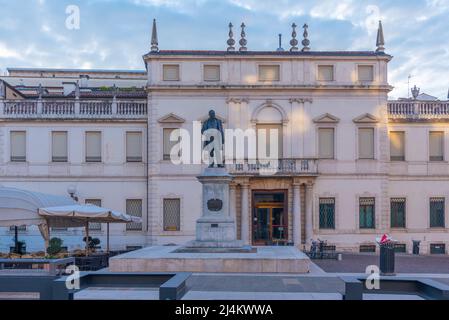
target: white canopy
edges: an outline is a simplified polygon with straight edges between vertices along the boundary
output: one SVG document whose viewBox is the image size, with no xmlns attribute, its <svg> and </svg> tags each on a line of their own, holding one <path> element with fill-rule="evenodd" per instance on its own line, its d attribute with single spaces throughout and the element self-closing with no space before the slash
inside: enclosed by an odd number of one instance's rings
<svg viewBox="0 0 449 320">
<path fill-rule="evenodd" d="M 0 227 L 5 227 L 27 225 L 38 225 L 45 224 L 46 222 L 45 218 L 38 215 L 38 209 L 53 206 L 63 206 L 77 204 L 74 200 L 69 197 L 63 196 L 58 196 L 23 190 L 12 188 L 0 187 Z"/>
<path fill-rule="evenodd" d="M 127 223 L 134 222 L 141 223 L 141 219 L 137 217 L 133 217 L 126 214 L 92 205 L 80 205 L 76 204 L 76 205 L 54 207 L 40 208 L 39 211 L 39 215 L 45 218 L 51 226 L 58 226 L 63 224 L 64 226 L 77 227 L 85 226 L 86 222 L 99 223 Z"/>
</svg>

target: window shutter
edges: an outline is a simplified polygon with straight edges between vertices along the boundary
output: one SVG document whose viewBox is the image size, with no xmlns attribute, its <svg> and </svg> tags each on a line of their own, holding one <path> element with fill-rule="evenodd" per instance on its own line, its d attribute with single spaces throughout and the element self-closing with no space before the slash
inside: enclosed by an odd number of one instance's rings
<svg viewBox="0 0 449 320">
<path fill-rule="evenodd" d="M 362 159 L 374 159 L 374 129 L 372 128 L 360 128 L 359 131 L 359 158 Z"/>
<path fill-rule="evenodd" d="M 220 66 L 218 65 L 205 65 L 204 68 L 204 80 L 207 81 L 219 81 L 220 79 Z"/>
<path fill-rule="evenodd" d="M 126 146 L 127 158 L 127 162 L 141 162 L 142 160 L 142 133 L 140 132 L 127 132 L 126 137 Z"/>
<path fill-rule="evenodd" d="M 429 137 L 429 155 L 430 161 L 443 161 L 444 159 L 444 133 L 442 132 L 430 132 Z"/>
<path fill-rule="evenodd" d="M 373 81 L 374 77 L 373 72 L 373 66 L 358 66 L 358 80 L 361 81 Z"/>
<path fill-rule="evenodd" d="M 25 162 L 26 160 L 26 132 L 24 131 L 11 131 L 10 136 L 10 148 L 11 158 L 10 156 L 12 162 Z"/>
<path fill-rule="evenodd" d="M 52 161 L 55 162 L 67 162 L 68 158 L 67 139 L 67 132 L 53 132 L 52 135 Z"/>
<path fill-rule="evenodd" d="M 318 80 L 323 81 L 330 81 L 334 80 L 333 70 L 333 66 L 318 66 Z"/>
<path fill-rule="evenodd" d="M 334 157 L 334 129 L 332 128 L 320 128 L 319 131 L 319 158 L 326 159 L 333 159 Z"/>
<path fill-rule="evenodd" d="M 163 80 L 166 81 L 179 81 L 179 65 L 164 65 L 163 68 Z"/>
<path fill-rule="evenodd" d="M 263 65 L 259 66 L 259 81 L 280 81 L 280 67 L 277 65 Z"/>
<path fill-rule="evenodd" d="M 179 142 L 181 138 L 179 137 L 178 141 L 170 141 L 170 137 L 173 131 L 178 129 L 172 128 L 167 128 L 163 129 L 163 159 L 166 160 L 171 160 L 171 151 L 175 145 Z"/>
<path fill-rule="evenodd" d="M 180 199 L 164 199 L 163 205 L 164 231 L 180 231 Z"/>
<path fill-rule="evenodd" d="M 142 200 L 138 199 L 136 199 L 128 200 L 130 199 L 126 200 L 126 213 L 131 216 L 138 217 L 142 218 L 142 210 L 143 206 L 142 204 Z M 134 223 L 128 223 L 126 229 L 129 231 L 141 231 L 142 229 L 142 223 L 136 223 L 132 222 Z"/>
<path fill-rule="evenodd" d="M 390 132 L 390 157 L 391 161 L 404 161 L 405 159 L 405 136 L 404 132 Z"/>
<path fill-rule="evenodd" d="M 101 133 L 99 132 L 87 132 L 86 135 L 86 162 L 101 162 Z"/>
<path fill-rule="evenodd" d="M 272 130 L 277 130 L 278 134 L 278 159 L 282 159 L 283 157 L 283 126 L 279 124 L 258 124 L 257 127 L 257 140 L 259 136 L 259 130 L 264 130 L 265 130 L 266 144 L 266 153 L 265 157 L 262 156 L 262 158 L 267 158 L 271 153 L 270 145 L 271 143 L 270 137 Z M 259 154 L 257 150 L 257 155 L 259 158 Z M 262 132 L 261 134 L 263 134 L 263 131 Z M 259 145 L 259 143 L 256 144 Z"/>
</svg>

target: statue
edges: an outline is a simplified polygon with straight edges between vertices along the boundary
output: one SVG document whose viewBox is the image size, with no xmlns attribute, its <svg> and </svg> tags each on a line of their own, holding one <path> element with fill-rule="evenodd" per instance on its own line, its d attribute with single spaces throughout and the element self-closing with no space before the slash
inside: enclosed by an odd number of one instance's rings
<svg viewBox="0 0 449 320">
<path fill-rule="evenodd" d="M 210 151 L 210 163 L 209 167 L 211 168 L 215 167 L 215 155 L 218 161 L 217 167 L 224 168 L 222 152 L 223 152 L 223 146 L 225 141 L 224 137 L 224 133 L 222 121 L 217 118 L 214 110 L 209 111 L 209 112 L 209 117 L 203 124 L 201 133 L 203 134 L 209 130 L 214 130 L 218 131 L 221 136 L 221 141 L 214 143 L 213 147 Z M 204 142 L 204 148 L 205 148 L 215 141 L 214 133 L 216 134 L 218 132 L 209 132 L 208 136 L 209 140 Z"/>
</svg>

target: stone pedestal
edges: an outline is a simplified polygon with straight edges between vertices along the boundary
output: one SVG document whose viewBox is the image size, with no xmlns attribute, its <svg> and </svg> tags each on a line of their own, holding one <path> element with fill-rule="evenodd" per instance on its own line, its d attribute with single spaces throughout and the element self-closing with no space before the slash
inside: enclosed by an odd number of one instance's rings
<svg viewBox="0 0 449 320">
<path fill-rule="evenodd" d="M 202 205 L 202 217 L 197 221 L 196 232 L 196 240 L 189 243 L 186 247 L 195 248 L 233 248 L 242 247 L 242 242 L 236 240 L 236 223 L 230 212 L 230 190 L 229 186 L 233 178 L 227 172 L 224 168 L 207 168 L 198 179 L 203 184 Z"/>
</svg>

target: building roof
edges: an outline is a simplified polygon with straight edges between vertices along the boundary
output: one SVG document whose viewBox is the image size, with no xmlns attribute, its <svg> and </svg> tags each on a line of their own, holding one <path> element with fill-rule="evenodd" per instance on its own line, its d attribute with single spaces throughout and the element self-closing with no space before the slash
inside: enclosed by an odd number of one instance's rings
<svg viewBox="0 0 449 320">
<path fill-rule="evenodd" d="M 243 52 L 237 51 L 231 52 L 227 51 L 211 50 L 161 50 L 157 52 L 149 52 L 146 56 L 184 55 L 209 56 L 257 56 L 261 55 L 268 56 L 331 56 L 354 57 L 378 57 L 376 56 L 385 57 L 392 57 L 389 55 L 381 52 L 367 51 L 310 51 L 306 52 L 300 51 L 293 52 L 289 51 L 249 51 Z"/>
<path fill-rule="evenodd" d="M 76 73 L 108 73 L 115 74 L 119 73 L 126 74 L 126 73 L 146 75 L 148 73 L 144 70 L 140 70 L 108 69 L 73 69 L 61 68 L 63 69 L 55 68 L 7 68 L 7 72 L 47 72 Z"/>
</svg>

